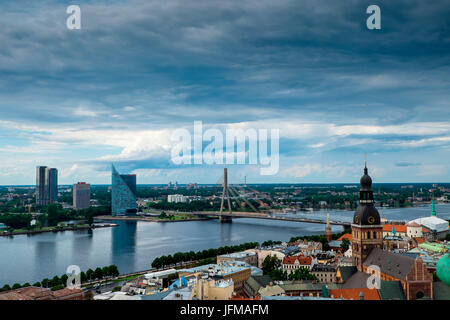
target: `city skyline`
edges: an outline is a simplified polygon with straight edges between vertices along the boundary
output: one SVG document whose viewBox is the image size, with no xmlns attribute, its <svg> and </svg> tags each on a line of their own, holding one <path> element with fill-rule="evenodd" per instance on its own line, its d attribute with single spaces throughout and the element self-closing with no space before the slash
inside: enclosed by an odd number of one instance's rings
<svg viewBox="0 0 450 320">
<path fill-rule="evenodd" d="M 361 166 L 365 152 L 376 182 L 419 182 L 450 182 L 450 171 L 446 160 L 450 156 L 449 53 L 447 14 L 450 8 L 443 0 L 430 4 L 419 1 L 381 2 L 384 26 L 378 32 L 365 29 L 366 6 L 353 0 L 344 4 L 331 1 L 320 3 L 259 1 L 257 7 L 250 1 L 216 4 L 200 1 L 188 6 L 182 1 L 172 1 L 170 11 L 161 3 L 144 1 L 111 1 L 107 4 L 79 1 L 83 14 L 82 29 L 75 31 L 66 29 L 65 1 L 58 3 L 26 1 L 27 5 L 13 3 L 1 5 L 5 25 L 2 40 L 9 54 L 0 55 L 0 71 L 3 85 L 0 89 L 0 153 L 4 156 L 0 168 L 0 185 L 32 185 L 34 180 L 34 168 L 43 163 L 59 169 L 60 185 L 88 180 L 93 184 L 108 184 L 110 163 L 114 162 L 119 170 L 137 174 L 139 184 L 152 183 L 161 184 L 176 180 L 182 183 L 215 183 L 224 167 L 205 165 L 178 166 L 170 162 L 170 153 L 174 144 L 170 139 L 173 132 L 180 128 L 192 129 L 194 121 L 202 120 L 205 127 L 254 129 L 269 128 L 280 129 L 280 171 L 274 176 L 261 176 L 256 165 L 228 165 L 235 177 L 258 183 L 349 183 L 359 179 L 353 168 Z"/>
</svg>

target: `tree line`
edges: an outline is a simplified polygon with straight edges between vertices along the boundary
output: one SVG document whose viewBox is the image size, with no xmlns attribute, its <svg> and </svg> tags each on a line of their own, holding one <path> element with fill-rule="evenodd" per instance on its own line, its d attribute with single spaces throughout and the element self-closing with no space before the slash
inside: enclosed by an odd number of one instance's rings
<svg viewBox="0 0 450 320">
<path fill-rule="evenodd" d="M 89 269 L 85 272 L 80 272 L 80 278 L 82 284 L 89 281 L 100 280 L 107 278 L 113 277 L 117 277 L 120 273 L 116 265 L 110 265 L 102 268 L 98 267 L 95 270 Z M 57 275 L 50 279 L 46 278 L 39 282 L 35 282 L 32 286 L 38 287 L 49 288 L 53 291 L 65 288 L 67 284 L 68 276 L 67 274 L 63 274 L 61 277 L 57 276 Z M 16 283 L 11 286 L 7 284 L 0 288 L 0 292 L 5 291 L 28 287 L 32 285 L 27 282 L 22 285 L 18 283 Z"/>
<path fill-rule="evenodd" d="M 214 249 L 214 248 L 209 249 L 195 252 L 194 251 L 184 252 L 178 252 L 172 255 L 166 255 L 158 257 L 154 259 L 151 265 L 154 268 L 160 268 L 171 265 L 179 263 L 210 258 L 215 257 L 219 255 L 242 251 L 260 246 L 258 242 L 249 242 L 239 245 L 229 246 L 225 246 Z"/>
</svg>

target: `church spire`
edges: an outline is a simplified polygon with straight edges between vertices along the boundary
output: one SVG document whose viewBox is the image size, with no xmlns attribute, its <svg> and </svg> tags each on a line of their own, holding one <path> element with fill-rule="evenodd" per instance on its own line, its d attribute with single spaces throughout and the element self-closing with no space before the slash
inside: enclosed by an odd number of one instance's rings
<svg viewBox="0 0 450 320">
<path fill-rule="evenodd" d="M 436 212 L 434 198 L 434 194 L 432 200 L 432 205 L 431 216 L 436 216 Z"/>
</svg>

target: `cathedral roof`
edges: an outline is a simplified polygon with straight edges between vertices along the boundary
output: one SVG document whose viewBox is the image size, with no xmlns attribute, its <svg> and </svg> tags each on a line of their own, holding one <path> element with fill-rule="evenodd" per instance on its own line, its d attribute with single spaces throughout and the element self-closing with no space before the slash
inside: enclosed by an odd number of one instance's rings
<svg viewBox="0 0 450 320">
<path fill-rule="evenodd" d="M 399 279 L 406 280 L 406 277 L 410 272 L 415 262 L 415 259 L 407 256 L 383 250 L 378 248 L 373 248 L 366 260 L 362 263 L 366 266 L 376 265 L 379 267 L 381 272 L 392 276 Z"/>
</svg>

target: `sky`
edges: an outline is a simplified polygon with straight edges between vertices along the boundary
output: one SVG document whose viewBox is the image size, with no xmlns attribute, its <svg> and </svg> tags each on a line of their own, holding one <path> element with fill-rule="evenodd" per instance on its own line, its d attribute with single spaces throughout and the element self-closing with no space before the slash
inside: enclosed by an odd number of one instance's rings
<svg viewBox="0 0 450 320">
<path fill-rule="evenodd" d="M 246 175 L 248 183 L 357 183 L 361 175 L 366 153 L 370 174 L 375 182 L 450 182 L 450 17 L 450 2 L 445 0 L 428 2 L 415 0 L 380 1 L 288 0 L 195 0 L 21 1 L 0 1 L 0 185 L 35 184 L 36 165 L 59 168 L 59 184 L 71 184 L 80 181 L 107 185 L 111 180 L 111 162 L 122 173 L 136 173 L 138 183 L 217 183 L 220 179 L 224 165 L 175 165 L 170 158 L 175 142 L 170 139 L 174 131 L 181 128 L 193 131 L 194 121 L 202 121 L 204 128 L 279 129 L 279 171 L 273 175 L 261 175 L 258 165 L 227 165 L 231 183 L 240 183 Z M 66 7 L 75 3 L 81 7 L 81 30 L 68 30 Z M 381 30 L 367 30 L 367 6 L 377 4 L 381 10 Z"/>
</svg>

